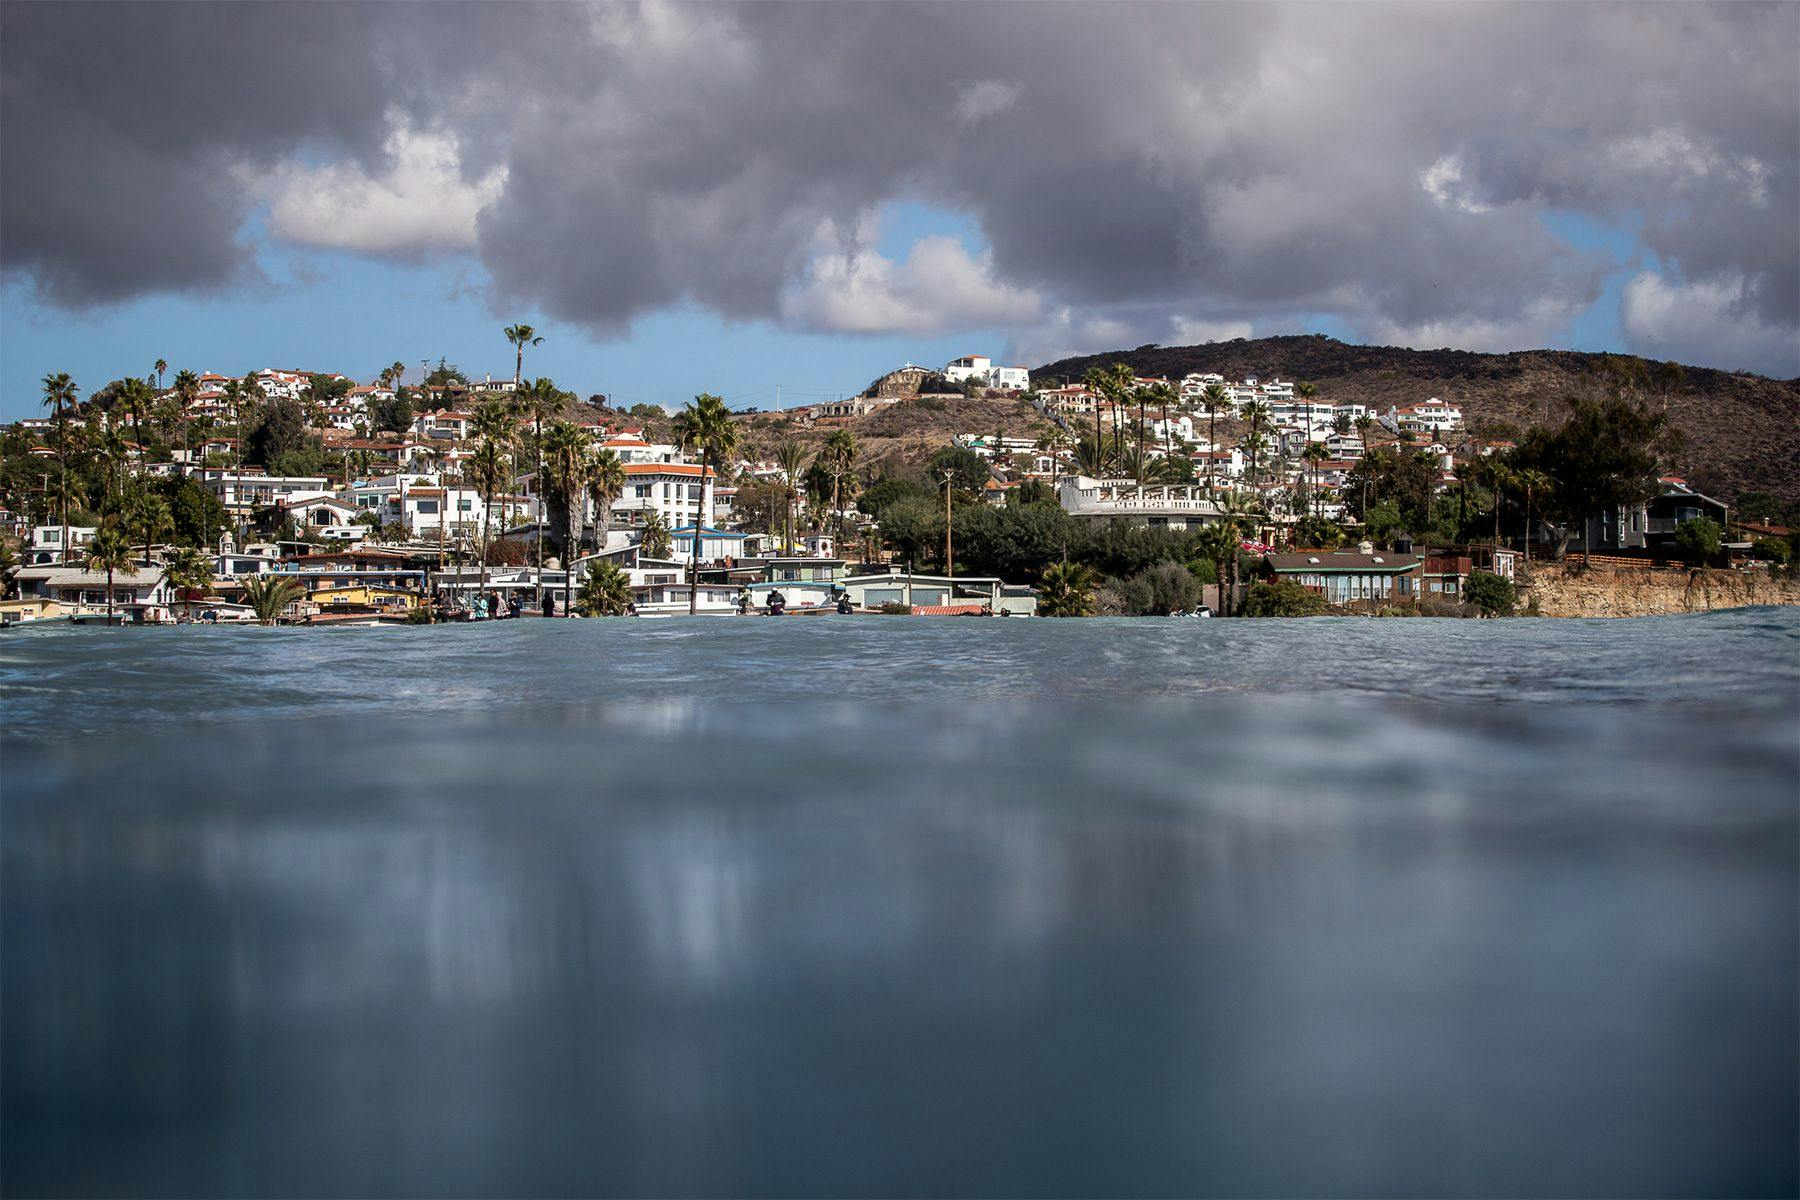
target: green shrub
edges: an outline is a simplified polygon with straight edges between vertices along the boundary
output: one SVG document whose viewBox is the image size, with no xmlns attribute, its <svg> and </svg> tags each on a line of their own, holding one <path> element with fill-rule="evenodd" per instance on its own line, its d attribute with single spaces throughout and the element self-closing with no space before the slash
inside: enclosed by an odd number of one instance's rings
<svg viewBox="0 0 1800 1200">
<path fill-rule="evenodd" d="M 1260 582 L 1250 588 L 1243 605 L 1243 615 L 1250 617 L 1298 617 L 1323 615 L 1329 612 L 1329 606 L 1324 597 L 1293 581 L 1281 580 L 1272 583 Z"/>
<path fill-rule="evenodd" d="M 1463 584 L 1463 597 L 1465 602 L 1488 616 L 1507 616 L 1513 614 L 1517 601 L 1517 592 L 1511 580 L 1488 572 L 1477 571 L 1470 574 Z"/>
</svg>

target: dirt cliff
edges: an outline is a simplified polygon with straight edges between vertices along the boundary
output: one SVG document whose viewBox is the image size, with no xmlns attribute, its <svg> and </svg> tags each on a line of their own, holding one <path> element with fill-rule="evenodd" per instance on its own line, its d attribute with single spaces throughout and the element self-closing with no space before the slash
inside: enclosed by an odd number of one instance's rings
<svg viewBox="0 0 1800 1200">
<path fill-rule="evenodd" d="M 1522 610 L 1534 599 L 1539 615 L 1561 617 L 1621 617 L 1677 614 L 1756 605 L 1800 605 L 1800 578 L 1757 572 L 1714 570 L 1654 570 L 1597 566 L 1584 570 L 1572 565 L 1533 565 L 1531 582 L 1522 595 Z"/>
</svg>

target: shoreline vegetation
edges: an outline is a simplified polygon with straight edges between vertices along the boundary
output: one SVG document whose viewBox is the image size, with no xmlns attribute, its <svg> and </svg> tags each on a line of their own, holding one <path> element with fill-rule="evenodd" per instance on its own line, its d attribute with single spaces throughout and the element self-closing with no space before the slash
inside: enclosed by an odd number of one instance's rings
<svg viewBox="0 0 1800 1200">
<path fill-rule="evenodd" d="M 1753 493 L 1734 497 L 1736 511 L 1662 472 L 1681 443 L 1666 414 L 1682 368 L 1611 355 L 1544 420 L 1523 428 L 1482 420 L 1423 430 L 1318 398 L 1308 382 L 1263 387 L 1139 378 L 1123 363 L 1089 369 L 1073 390 L 1091 415 L 1072 418 L 1030 386 L 1011 392 L 908 367 L 904 395 L 881 394 L 895 376 L 878 378 L 862 412 L 733 412 L 721 397 L 702 394 L 678 414 L 648 404 L 622 409 L 525 374 L 526 356 L 545 336 L 523 324 L 502 331 L 516 361 L 512 380 L 477 382 L 443 359 L 412 387 L 398 361 L 367 385 L 336 374 L 267 370 L 237 379 L 180 371 L 116 380 L 84 399 L 66 373 L 43 379 L 44 420 L 12 424 L 0 437 L 0 620 L 10 624 L 60 617 L 106 624 L 236 620 L 273 624 L 427 623 L 534 616 L 861 614 L 1218 617 L 1628 615 L 1800 602 L 1792 564 L 1800 557 L 1800 506 Z M 960 402 L 991 415 L 1015 404 L 1028 437 L 961 433 L 878 459 L 857 435 L 916 406 L 928 426 Z M 1638 551 L 1606 553 L 1629 515 Z M 1176 515 L 1148 517 L 1147 493 Z"/>
</svg>

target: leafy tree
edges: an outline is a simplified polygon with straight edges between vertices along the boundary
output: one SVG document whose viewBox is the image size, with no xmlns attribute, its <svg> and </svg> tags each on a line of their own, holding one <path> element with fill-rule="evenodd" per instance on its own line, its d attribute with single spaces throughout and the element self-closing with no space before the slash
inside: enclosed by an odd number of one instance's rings
<svg viewBox="0 0 1800 1200">
<path fill-rule="evenodd" d="M 576 603 L 578 613 L 585 617 L 620 616 L 629 614 L 633 601 L 633 596 L 627 576 L 614 563 L 603 561 L 588 564 Z"/>
<path fill-rule="evenodd" d="M 169 506 L 172 525 L 172 538 L 179 544 L 209 548 L 216 546 L 221 535 L 230 524 L 227 512 L 216 496 L 192 478 L 159 480 L 157 487 Z"/>
<path fill-rule="evenodd" d="M 409 394 L 403 388 L 397 388 L 389 397 L 378 397 L 370 401 L 367 407 L 368 420 L 372 429 L 398 432 L 403 433 L 411 427 L 416 415 Z"/>
<path fill-rule="evenodd" d="M 1513 613 L 1517 600 L 1516 590 L 1511 580 L 1488 572 L 1475 571 L 1468 576 L 1463 585 L 1463 600 L 1488 616 L 1507 616 Z"/>
<path fill-rule="evenodd" d="M 1096 578 L 1092 570 L 1078 563 L 1056 563 L 1046 571 L 1038 589 L 1037 614 L 1047 617 L 1080 617 L 1093 615 Z"/>
<path fill-rule="evenodd" d="M 1674 546 L 1683 558 L 1692 565 L 1701 566 L 1717 558 L 1721 551 L 1722 531 L 1717 523 L 1706 517 L 1698 517 L 1680 523 L 1675 531 Z"/>
<path fill-rule="evenodd" d="M 952 486 L 962 491 L 980 494 L 990 477 L 987 465 L 974 451 L 959 445 L 944 446 L 932 455 L 927 468 L 934 482 L 940 480 L 946 472 L 950 473 Z"/>
<path fill-rule="evenodd" d="M 1243 615 L 1250 617 L 1299 617 L 1325 615 L 1330 608 L 1324 597 L 1291 580 L 1278 580 L 1273 582 L 1259 582 L 1250 588 L 1243 605 Z"/>
<path fill-rule="evenodd" d="M 308 431 L 303 409 L 299 401 L 287 398 L 274 398 L 263 404 L 258 420 L 248 435 L 245 448 L 252 460 L 262 464 L 273 473 L 277 464 L 285 455 L 310 451 L 316 443 Z"/>
<path fill-rule="evenodd" d="M 1560 427 L 1530 429 L 1512 456 L 1514 466 L 1539 470 L 1553 482 L 1548 494 L 1538 497 L 1540 512 L 1558 524 L 1560 553 L 1565 548 L 1575 526 L 1599 510 L 1643 503 L 1658 494 L 1658 452 L 1671 444 L 1665 415 L 1634 403 L 1621 391 L 1602 398 L 1574 397 L 1568 400 L 1568 415 Z"/>
<path fill-rule="evenodd" d="M 424 386 L 430 388 L 442 388 L 451 385 L 468 385 L 468 379 L 458 366 L 449 363 L 443 357 L 424 379 Z"/>
<path fill-rule="evenodd" d="M 1752 546 L 1752 552 L 1757 557 L 1779 565 L 1786 565 L 1792 557 L 1792 552 L 1788 542 L 1781 539 L 1765 537 L 1757 539 Z"/>
</svg>

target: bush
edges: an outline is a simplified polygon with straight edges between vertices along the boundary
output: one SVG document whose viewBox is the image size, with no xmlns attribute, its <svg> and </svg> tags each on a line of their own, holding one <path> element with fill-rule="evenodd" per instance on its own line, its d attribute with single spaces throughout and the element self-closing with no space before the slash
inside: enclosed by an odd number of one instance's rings
<svg viewBox="0 0 1800 1200">
<path fill-rule="evenodd" d="M 1471 573 L 1463 583 L 1463 600 L 1487 616 L 1504 616 L 1511 615 L 1517 603 L 1517 594 L 1512 580 L 1487 572 L 1477 571 Z"/>
<path fill-rule="evenodd" d="M 1698 517 L 1681 523 L 1676 529 L 1674 544 L 1676 550 L 1684 560 L 1694 565 L 1702 565 L 1719 554 L 1721 545 L 1722 531 L 1717 523 L 1706 517 Z"/>
<path fill-rule="evenodd" d="M 901 602 L 888 601 L 881 604 L 875 611 L 881 615 L 911 615 L 911 606 Z"/>
<path fill-rule="evenodd" d="M 1202 584 L 1187 567 L 1171 560 L 1154 565 L 1132 577 L 1117 588 L 1125 615 L 1140 616 L 1166 616 L 1172 613 L 1191 611 L 1201 603 Z"/>
<path fill-rule="evenodd" d="M 1299 617 L 1323 615 L 1329 612 L 1329 606 L 1324 597 L 1293 581 L 1281 580 L 1272 583 L 1260 582 L 1250 588 L 1244 603 L 1243 615 L 1250 617 Z"/>
<path fill-rule="evenodd" d="M 1755 557 L 1769 561 L 1778 565 L 1784 565 L 1790 561 L 1791 551 L 1787 542 L 1780 539 L 1764 537 L 1755 541 L 1751 550 Z"/>
</svg>

